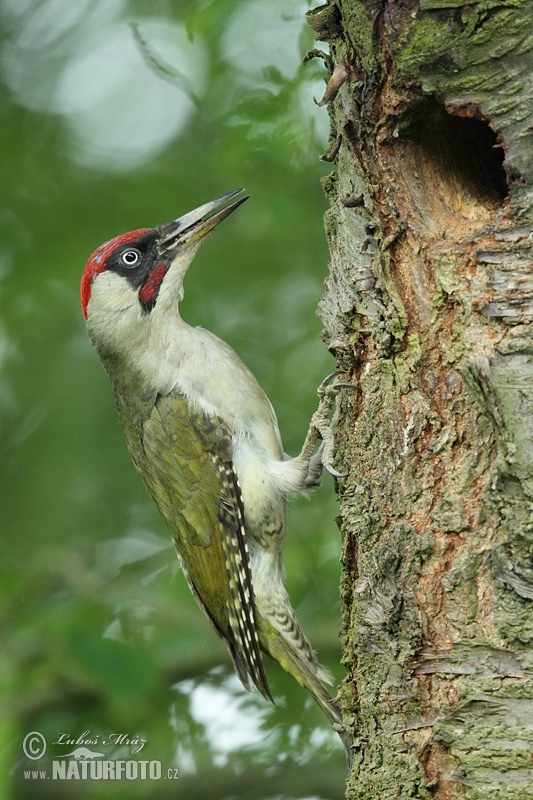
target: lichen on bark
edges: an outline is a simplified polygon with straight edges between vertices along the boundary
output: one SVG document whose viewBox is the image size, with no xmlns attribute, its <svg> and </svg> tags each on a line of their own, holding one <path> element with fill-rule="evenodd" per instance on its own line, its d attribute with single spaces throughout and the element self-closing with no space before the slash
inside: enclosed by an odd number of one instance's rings
<svg viewBox="0 0 533 800">
<path fill-rule="evenodd" d="M 326 342 L 359 391 L 342 395 L 338 431 L 338 466 L 350 474 L 338 482 L 343 548 L 343 647 L 347 678 L 343 689 L 346 725 L 353 730 L 355 757 L 348 798 L 523 798 L 533 793 L 533 268 L 531 231 L 533 214 L 533 16 L 526 0 L 470 2 L 455 0 L 332 0 L 307 15 L 317 37 L 330 43 L 333 67 L 343 62 L 346 79 L 328 103 L 336 170 L 323 184 L 330 203 L 325 222 L 332 260 L 320 311 Z"/>
</svg>

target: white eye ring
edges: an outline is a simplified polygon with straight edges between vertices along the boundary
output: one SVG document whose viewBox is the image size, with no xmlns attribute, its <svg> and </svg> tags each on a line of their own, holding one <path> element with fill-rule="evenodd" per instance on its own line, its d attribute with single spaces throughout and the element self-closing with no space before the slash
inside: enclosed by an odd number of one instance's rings
<svg viewBox="0 0 533 800">
<path fill-rule="evenodd" d="M 124 265 L 128 267 L 133 267 L 137 265 L 139 261 L 141 256 L 140 252 L 136 249 L 128 249 L 122 253 L 121 258 Z"/>
</svg>

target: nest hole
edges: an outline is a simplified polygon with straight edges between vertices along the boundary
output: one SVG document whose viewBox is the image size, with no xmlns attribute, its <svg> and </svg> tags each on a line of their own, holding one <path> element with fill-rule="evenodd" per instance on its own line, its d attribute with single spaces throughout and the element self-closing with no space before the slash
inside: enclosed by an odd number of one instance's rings
<svg viewBox="0 0 533 800">
<path fill-rule="evenodd" d="M 503 165 L 505 152 L 501 138 L 485 120 L 471 115 L 472 109 L 465 109 L 465 113 L 448 113 L 442 104 L 427 101 L 420 104 L 402 122 L 396 145 L 397 159 L 408 192 L 406 200 L 410 205 L 410 211 L 419 214 L 423 227 L 451 229 L 450 215 L 454 217 L 453 226 L 458 226 L 458 217 L 464 220 L 467 228 L 487 221 L 501 205 L 508 194 L 507 176 Z"/>
</svg>

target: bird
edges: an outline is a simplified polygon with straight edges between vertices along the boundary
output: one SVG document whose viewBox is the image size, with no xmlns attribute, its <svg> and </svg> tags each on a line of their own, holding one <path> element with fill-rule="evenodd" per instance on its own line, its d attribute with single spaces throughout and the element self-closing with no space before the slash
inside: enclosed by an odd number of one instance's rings
<svg viewBox="0 0 533 800">
<path fill-rule="evenodd" d="M 343 728 L 341 709 L 326 687 L 331 675 L 320 663 L 301 628 L 285 587 L 283 561 L 287 498 L 316 486 L 324 464 L 335 476 L 341 476 L 331 467 L 334 445 L 329 417 L 338 388 L 335 372 L 318 387 L 319 401 L 300 453 L 291 459 L 284 452 L 274 408 L 252 372 L 226 342 L 205 328 L 190 326 L 180 315 L 184 278 L 201 244 L 215 228 L 250 198 L 240 188 L 202 205 L 168 223 L 121 234 L 99 246 L 88 259 L 81 280 L 81 302 L 88 335 L 108 375 L 130 456 L 148 491 L 170 531 L 185 578 L 198 603 L 219 636 L 226 641 L 236 673 L 247 690 L 252 682 L 263 697 L 273 702 L 262 655 L 266 653 L 311 694 L 340 735 L 350 766 L 352 746 Z"/>
</svg>

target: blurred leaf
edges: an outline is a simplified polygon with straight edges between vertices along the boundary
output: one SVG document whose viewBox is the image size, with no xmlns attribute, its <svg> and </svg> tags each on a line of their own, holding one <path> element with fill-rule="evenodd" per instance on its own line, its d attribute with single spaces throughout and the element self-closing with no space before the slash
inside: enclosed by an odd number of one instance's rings
<svg viewBox="0 0 533 800">
<path fill-rule="evenodd" d="M 182 796 L 249 797 L 250 776 L 261 783 L 261 797 L 311 795 L 342 796 L 343 753 L 325 718 L 302 689 L 275 665 L 267 664 L 277 706 L 245 693 L 232 675 L 227 651 L 197 607 L 181 574 L 171 541 L 128 458 L 108 382 L 88 342 L 79 304 L 79 281 L 85 260 L 99 243 L 122 231 L 162 223 L 232 188 L 244 185 L 253 197 L 200 251 L 185 286 L 184 318 L 221 334 L 251 367 L 276 406 L 287 452 L 298 451 L 316 403 L 316 387 L 331 368 L 315 312 L 328 266 L 321 218 L 326 205 L 318 181 L 327 168 L 317 160 L 327 141 L 328 115 L 311 101 L 323 91 L 323 65 L 300 66 L 313 37 L 304 20 L 304 6 L 241 0 L 193 0 L 176 4 L 161 0 L 21 0 L 7 0 L 0 6 L 1 54 L 0 309 L 0 508 L 0 618 L 3 645 L 0 665 L 3 751 L 1 797 L 38 800 L 72 796 L 59 782 L 25 780 L 21 742 L 28 730 L 54 737 L 59 732 L 144 730 L 152 757 L 184 769 Z M 326 478 L 322 490 L 291 505 L 286 555 L 288 586 L 309 637 L 338 677 L 338 539 L 332 483 Z M 171 787 L 159 785 L 77 785 L 83 798 L 168 797 Z M 223 740 L 236 717 L 252 731 L 223 756 Z M 327 769 L 318 779 L 308 766 L 318 761 L 334 765 L 327 791 Z"/>
</svg>

